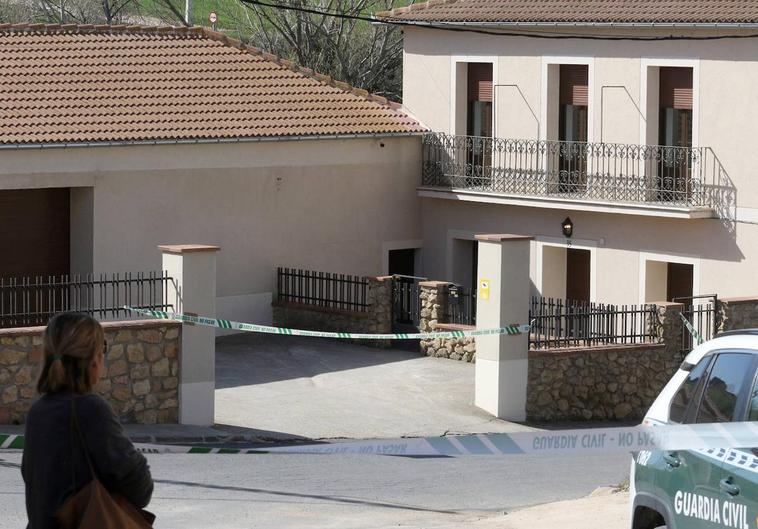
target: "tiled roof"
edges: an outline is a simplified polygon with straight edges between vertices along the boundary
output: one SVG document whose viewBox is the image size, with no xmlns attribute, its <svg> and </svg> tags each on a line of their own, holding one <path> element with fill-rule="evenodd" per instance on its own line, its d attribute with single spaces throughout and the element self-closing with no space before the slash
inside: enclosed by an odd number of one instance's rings
<svg viewBox="0 0 758 529">
<path fill-rule="evenodd" d="M 650 23 L 673 24 L 758 23 L 758 0 L 431 0 L 426 2 L 376 14 L 380 17 L 402 20 L 432 22 L 549 23 Z"/>
<path fill-rule="evenodd" d="M 84 26 L 0 25 L 0 144 L 33 144 L 203 139 L 407 133 L 424 130 L 397 105 L 245 45 L 204 28 L 160 28 L 113 26 Z"/>
</svg>

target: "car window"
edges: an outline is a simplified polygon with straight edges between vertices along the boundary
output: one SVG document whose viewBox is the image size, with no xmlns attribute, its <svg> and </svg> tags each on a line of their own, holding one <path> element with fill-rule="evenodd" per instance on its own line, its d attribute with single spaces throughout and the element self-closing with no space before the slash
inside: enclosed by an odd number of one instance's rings
<svg viewBox="0 0 758 529">
<path fill-rule="evenodd" d="M 669 414 L 669 420 L 673 422 L 680 423 L 684 422 L 686 411 L 688 406 L 692 400 L 697 389 L 698 385 L 706 370 L 712 357 L 705 357 L 697 365 L 693 367 L 685 381 L 675 395 L 671 403 Z"/>
<path fill-rule="evenodd" d="M 751 369 L 753 358 L 750 354 L 727 353 L 718 355 L 715 360 L 706 385 L 700 405 L 696 423 L 729 422 L 733 420 L 739 394 L 748 374 L 752 375 Z"/>
<path fill-rule="evenodd" d="M 752 390 L 750 403 L 749 404 L 749 408 L 748 421 L 758 421 L 758 378 L 756 378 L 755 384 Z"/>
</svg>

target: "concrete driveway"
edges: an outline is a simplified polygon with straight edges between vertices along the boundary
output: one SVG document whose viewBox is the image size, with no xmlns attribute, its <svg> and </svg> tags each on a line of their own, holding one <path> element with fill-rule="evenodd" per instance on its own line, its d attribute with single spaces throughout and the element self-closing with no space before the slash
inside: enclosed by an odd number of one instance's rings
<svg viewBox="0 0 758 529">
<path fill-rule="evenodd" d="M 474 365 L 445 359 L 422 357 L 417 353 L 398 349 L 376 349 L 335 340 L 247 333 L 217 338 L 216 356 L 216 423 L 230 429 L 273 438 L 373 438 L 442 435 L 446 433 L 478 433 L 523 431 L 530 428 L 493 418 L 474 406 Z"/>
</svg>

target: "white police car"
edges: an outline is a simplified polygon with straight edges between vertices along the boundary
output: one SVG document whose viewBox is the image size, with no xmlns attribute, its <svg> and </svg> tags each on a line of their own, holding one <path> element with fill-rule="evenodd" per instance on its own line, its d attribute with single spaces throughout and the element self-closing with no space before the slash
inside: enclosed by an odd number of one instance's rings
<svg viewBox="0 0 758 529">
<path fill-rule="evenodd" d="M 631 529 L 724 529 L 758 529 L 758 438 L 753 448 L 639 452 L 632 462 L 630 479 Z M 758 421 L 758 330 L 729 331 L 697 347 L 688 354 L 680 368 L 661 392 L 646 415 L 643 425 L 655 425 Z"/>
</svg>

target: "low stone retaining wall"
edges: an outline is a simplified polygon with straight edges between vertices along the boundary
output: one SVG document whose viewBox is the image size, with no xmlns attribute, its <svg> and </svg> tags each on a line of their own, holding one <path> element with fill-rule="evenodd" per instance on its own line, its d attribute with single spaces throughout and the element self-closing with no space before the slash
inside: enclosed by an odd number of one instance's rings
<svg viewBox="0 0 758 529">
<path fill-rule="evenodd" d="M 276 301 L 272 303 L 273 311 L 273 321 L 275 326 L 321 331 L 336 332 L 370 333 L 375 334 L 392 332 L 392 284 L 391 277 L 368 277 L 369 282 L 367 296 L 367 310 L 363 312 L 343 310 L 307 304 Z M 375 347 L 390 347 L 390 340 L 353 340 L 354 342 Z"/>
<path fill-rule="evenodd" d="M 548 350 L 530 351 L 529 357 L 527 401 L 527 416 L 529 420 L 544 421 L 569 420 L 629 420 L 642 418 L 653 401 L 680 365 L 681 354 L 664 344 L 636 344 L 574 349 L 565 348 Z"/>
<path fill-rule="evenodd" d="M 105 322 L 103 326 L 109 346 L 105 361 L 105 371 L 95 390 L 110 403 L 122 422 L 148 424 L 178 422 L 179 405 L 178 392 L 182 323 L 153 320 L 143 321 Z M 0 424 L 23 423 L 27 411 L 36 397 L 36 384 L 40 367 L 42 335 L 44 327 L 0 329 Z"/>
</svg>

